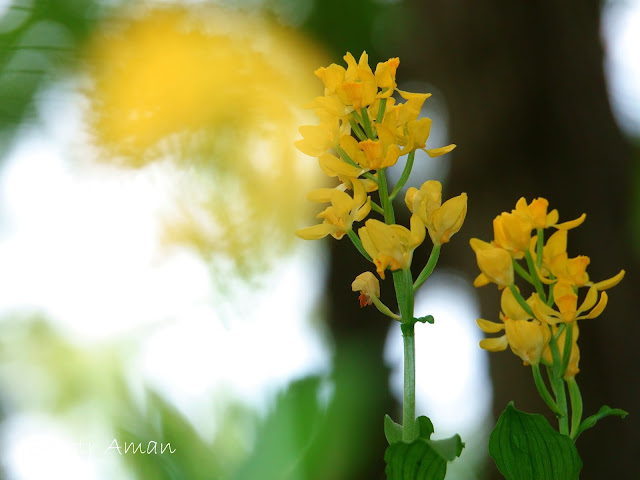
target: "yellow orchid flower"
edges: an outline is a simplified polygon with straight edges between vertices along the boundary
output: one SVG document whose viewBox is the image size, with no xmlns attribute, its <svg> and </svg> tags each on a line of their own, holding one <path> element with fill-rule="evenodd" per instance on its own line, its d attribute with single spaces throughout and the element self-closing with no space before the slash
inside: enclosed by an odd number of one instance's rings
<svg viewBox="0 0 640 480">
<path fill-rule="evenodd" d="M 320 167 L 324 173 L 330 177 L 351 178 L 358 178 L 364 171 L 364 169 L 351 165 L 330 153 L 328 152 L 320 156 L 318 160 Z"/>
<path fill-rule="evenodd" d="M 360 147 L 358 142 L 355 138 L 350 135 L 342 135 L 339 140 L 339 145 L 342 149 L 350 158 L 354 162 L 362 167 L 365 171 L 369 171 L 371 168 L 368 161 L 367 157 Z"/>
<path fill-rule="evenodd" d="M 467 209 L 467 193 L 451 198 L 441 205 L 441 196 L 442 186 L 440 182 L 432 180 L 424 183 L 419 190 L 413 187 L 408 190 L 405 196 L 405 202 L 410 211 L 418 216 L 428 230 L 431 239 L 435 246 L 450 242 L 451 237 L 460 230 L 465 218 Z"/>
<path fill-rule="evenodd" d="M 411 230 L 399 225 L 389 225 L 374 219 L 370 219 L 365 222 L 365 226 L 360 228 L 358 232 L 364 248 L 371 257 L 381 278 L 385 278 L 385 271 L 388 266 L 393 271 L 400 269 L 407 269 L 411 264 L 413 252 L 423 241 L 425 237 L 425 227 L 417 216 L 413 215 L 410 221 Z"/>
<path fill-rule="evenodd" d="M 338 140 L 341 136 L 346 135 L 350 132 L 350 126 L 347 124 L 341 126 L 337 119 L 335 121 L 324 123 L 317 125 L 308 125 L 302 126 L 298 129 L 304 138 L 293 143 L 301 152 L 313 157 L 319 157 L 338 144 Z"/>
<path fill-rule="evenodd" d="M 348 52 L 344 58 L 348 66 L 344 76 L 344 81 L 336 87 L 336 92 L 342 102 L 346 105 L 351 105 L 357 110 L 370 105 L 375 101 L 377 93 L 377 85 L 375 77 L 368 63 L 368 56 L 366 52 L 363 52 L 357 64 L 352 54 Z"/>
<path fill-rule="evenodd" d="M 366 194 L 365 188 L 362 182 L 354 177 L 350 179 L 354 194 L 353 198 L 348 194 L 338 189 L 332 189 L 326 188 L 313 190 L 308 195 L 308 199 L 315 202 L 324 203 L 331 202 L 330 206 L 316 216 L 323 219 L 323 223 L 310 227 L 297 230 L 295 234 L 302 239 L 313 240 L 322 238 L 330 234 L 339 241 L 351 228 L 354 221 L 361 221 L 367 216 L 371 209 L 370 198 Z"/>
<path fill-rule="evenodd" d="M 508 251 L 516 260 L 524 257 L 524 252 L 530 247 L 531 231 L 533 227 L 531 220 L 527 217 L 510 213 L 504 212 L 493 220 L 494 241 L 495 245 Z"/>
<path fill-rule="evenodd" d="M 598 290 L 595 286 L 590 287 L 584 300 L 578 309 L 577 306 L 577 294 L 573 291 L 573 287 L 567 281 L 559 281 L 554 288 L 554 301 L 559 310 L 556 310 L 546 304 L 539 297 L 534 301 L 531 307 L 537 318 L 550 325 L 555 325 L 563 322 L 567 323 L 582 319 L 589 319 L 598 317 L 604 310 L 608 301 L 608 297 L 606 292 L 602 292 L 598 300 Z"/>
<path fill-rule="evenodd" d="M 472 238 L 469 243 L 476 254 L 477 263 L 482 273 L 474 280 L 474 286 L 478 287 L 486 285 L 489 283 L 496 283 L 500 289 L 510 285 L 514 283 L 514 273 L 512 259 L 511 255 L 505 250 L 490 243 L 485 242 L 476 238 Z"/>
<path fill-rule="evenodd" d="M 305 108 L 312 109 L 315 115 L 319 118 L 322 123 L 330 123 L 335 121 L 336 119 L 345 120 L 348 115 L 353 111 L 353 107 L 351 106 L 344 105 L 338 96 L 334 94 L 335 95 L 329 95 L 316 97 L 311 104 L 305 105 Z"/>
<path fill-rule="evenodd" d="M 397 85 L 395 79 L 396 75 L 396 71 L 400 63 L 399 58 L 395 57 L 390 59 L 383 63 L 378 63 L 375 72 L 375 77 L 378 88 L 382 89 L 377 95 L 378 98 L 387 98 L 392 95 Z"/>
<path fill-rule="evenodd" d="M 360 149 L 364 152 L 369 169 L 376 170 L 395 165 L 400 155 L 400 148 L 395 142 L 395 137 L 392 131 L 388 129 L 385 125 L 381 124 L 376 127 L 378 136 L 378 140 L 374 140 L 368 139 L 359 143 Z"/>
<path fill-rule="evenodd" d="M 486 333 L 497 333 L 504 330 L 505 334 L 500 337 L 483 339 L 480 343 L 480 347 L 491 352 L 503 351 L 509 346 L 514 354 L 521 358 L 525 365 L 538 364 L 542 358 L 543 352 L 551 337 L 548 327 L 530 316 L 517 301 L 510 289 L 504 289 L 501 298 L 501 307 L 502 311 L 500 315 L 501 323 L 492 322 L 484 319 L 478 319 L 476 324 Z M 532 305 L 535 293 L 526 302 Z"/>
<path fill-rule="evenodd" d="M 403 127 L 399 128 L 398 143 L 404 147 L 401 151 L 402 156 L 418 149 L 425 151 L 432 158 L 446 154 L 453 150 L 456 146 L 454 143 L 447 146 L 433 149 L 427 149 L 426 145 L 430 132 L 432 121 L 430 118 L 424 117 L 417 120 L 409 120 Z"/>
<path fill-rule="evenodd" d="M 345 68 L 334 63 L 327 67 L 320 67 L 313 73 L 321 79 L 325 86 L 325 96 L 329 95 L 336 94 L 339 87 L 344 83 L 346 72 Z"/>
<path fill-rule="evenodd" d="M 522 197 L 517 201 L 515 210 L 512 213 L 520 216 L 530 221 L 532 228 L 546 228 L 557 223 L 559 216 L 558 211 L 555 209 L 548 213 L 547 212 L 549 201 L 541 197 L 534 199 L 529 205 L 524 197 Z"/>
</svg>

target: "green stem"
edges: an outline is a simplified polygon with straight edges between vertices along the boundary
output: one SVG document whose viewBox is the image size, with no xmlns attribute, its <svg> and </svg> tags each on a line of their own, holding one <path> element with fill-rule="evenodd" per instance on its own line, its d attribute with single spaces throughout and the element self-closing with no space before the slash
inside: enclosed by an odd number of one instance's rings
<svg viewBox="0 0 640 480">
<path fill-rule="evenodd" d="M 376 118 L 376 123 L 381 123 L 383 119 L 386 108 L 386 106 L 387 98 L 382 98 L 380 101 L 378 112 Z"/>
<path fill-rule="evenodd" d="M 398 315 L 394 313 L 383 303 L 381 301 L 378 297 L 372 296 L 371 299 L 378 310 L 385 315 L 395 320 L 401 321 L 401 317 Z"/>
<path fill-rule="evenodd" d="M 360 141 L 364 141 L 367 139 L 367 135 L 365 133 L 352 117 L 349 118 L 349 122 L 350 124 L 352 129 Z"/>
<path fill-rule="evenodd" d="M 534 318 L 536 317 L 531 309 L 531 308 L 526 302 L 525 300 L 520 293 L 519 293 L 514 284 L 510 284 L 509 287 L 512 293 L 519 304 L 526 312 Z"/>
<path fill-rule="evenodd" d="M 553 363 L 553 374 L 549 381 L 555 382 L 554 391 L 556 395 L 556 402 L 563 416 L 559 418 L 559 430 L 561 434 L 569 435 L 569 428 L 567 414 L 567 404 L 565 387 L 561 372 L 562 362 L 558 348 L 556 338 L 552 337 L 550 340 L 549 345 L 552 353 Z"/>
<path fill-rule="evenodd" d="M 544 289 L 540 280 L 537 274 L 537 270 L 536 269 L 530 252 L 527 249 L 525 252 L 525 257 L 531 277 L 532 277 L 535 288 L 540 298 L 545 302 L 547 298 Z"/>
<path fill-rule="evenodd" d="M 542 398 L 550 409 L 559 417 L 563 415 L 558 406 L 551 396 L 547 388 L 543 378 L 540 371 L 539 364 L 534 364 L 536 365 L 531 365 L 535 384 Z"/>
<path fill-rule="evenodd" d="M 571 356 L 572 344 L 573 328 L 573 324 L 565 324 L 566 326 L 565 340 L 564 343 L 562 359 L 561 375 L 564 376 Z"/>
<path fill-rule="evenodd" d="M 408 180 L 411 173 L 412 169 L 414 163 L 415 151 L 411 151 L 408 156 L 405 167 L 398 182 L 395 186 L 391 194 L 390 195 L 390 199 L 393 200 L 399 192 L 404 186 Z"/>
<path fill-rule="evenodd" d="M 548 296 L 548 298 L 546 303 L 549 307 L 550 306 L 553 304 L 554 300 L 554 283 L 553 283 L 549 285 Z"/>
<path fill-rule="evenodd" d="M 420 287 L 429 277 L 432 273 L 437 263 L 440 253 L 441 245 L 434 245 L 427 263 L 413 285 L 413 292 L 417 291 Z"/>
<path fill-rule="evenodd" d="M 575 440 L 578 434 L 582 419 L 583 411 L 583 406 L 581 394 L 579 387 L 574 377 L 570 377 L 567 381 L 571 404 L 572 416 L 570 437 Z"/>
<path fill-rule="evenodd" d="M 527 271 L 514 259 L 513 258 L 513 263 L 514 271 L 520 275 L 523 279 L 532 285 L 534 285 L 533 279 L 531 277 Z"/>
<path fill-rule="evenodd" d="M 363 121 L 362 123 L 364 130 L 366 133 L 368 138 L 374 140 L 378 139 L 374 132 L 371 125 L 368 112 L 366 108 L 362 108 L 361 111 L 361 117 Z"/>
<path fill-rule="evenodd" d="M 395 217 L 391 202 L 389 198 L 387 185 L 386 178 L 386 174 L 385 169 L 378 170 L 378 187 L 381 205 L 382 207 L 385 219 L 385 223 L 390 224 L 395 224 Z"/>
<path fill-rule="evenodd" d="M 348 235 L 353 244 L 357 249 L 368 261 L 373 262 L 372 257 L 368 254 L 364 248 L 360 239 L 356 233 L 351 229 L 347 230 Z"/>
<path fill-rule="evenodd" d="M 371 201 L 371 208 L 376 212 L 382 215 L 384 215 L 384 211 L 383 210 L 378 204 L 373 201 Z"/>
<path fill-rule="evenodd" d="M 362 167 L 358 164 L 347 154 L 345 150 L 338 145 L 335 146 L 336 150 L 342 159 L 347 163 L 355 167 L 362 169 Z M 369 172 L 365 172 L 361 175 L 371 180 L 378 184 L 378 179 L 374 175 Z"/>
<path fill-rule="evenodd" d="M 403 442 L 412 442 L 417 437 L 415 415 L 415 347 L 414 324 L 407 324 L 402 326 L 404 351 L 404 382 L 403 405 L 402 438 Z"/>
<path fill-rule="evenodd" d="M 351 114 L 355 119 L 358 123 L 363 124 L 363 121 L 360 115 L 357 110 L 354 109 L 351 113 Z"/>
<path fill-rule="evenodd" d="M 537 228 L 536 232 L 537 232 L 536 258 L 536 264 L 539 271 L 542 265 L 543 254 L 544 232 L 544 228 Z"/>
</svg>

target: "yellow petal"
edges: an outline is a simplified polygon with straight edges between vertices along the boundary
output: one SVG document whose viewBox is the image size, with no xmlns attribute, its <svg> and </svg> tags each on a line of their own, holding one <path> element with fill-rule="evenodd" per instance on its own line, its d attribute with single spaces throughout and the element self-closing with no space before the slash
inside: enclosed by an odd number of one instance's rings
<svg viewBox="0 0 640 480">
<path fill-rule="evenodd" d="M 451 151 L 458 146 L 455 144 L 450 144 L 450 145 L 433 149 L 425 149 L 425 152 L 432 158 L 440 156 L 450 152 Z"/>
<path fill-rule="evenodd" d="M 506 335 L 496 338 L 490 338 L 484 339 L 479 342 L 479 345 L 481 348 L 491 352 L 495 352 L 504 351 L 508 347 L 508 343 Z"/>
<path fill-rule="evenodd" d="M 482 331 L 486 333 L 497 333 L 505 329 L 503 323 L 492 322 L 484 319 L 477 319 L 476 322 Z"/>
<path fill-rule="evenodd" d="M 363 169 L 350 165 L 337 157 L 327 152 L 318 159 L 320 167 L 327 176 L 334 177 L 338 176 L 349 177 L 353 177 L 357 178 L 363 171 Z"/>
<path fill-rule="evenodd" d="M 606 292 L 602 292 L 601 297 L 600 295 L 600 300 L 596 306 L 589 312 L 589 314 L 583 317 L 577 317 L 579 318 L 590 319 L 598 317 L 604 310 L 608 302 L 608 297 Z"/>
<path fill-rule="evenodd" d="M 473 283 L 474 287 L 480 287 L 485 286 L 492 282 L 490 280 L 484 273 L 481 273 L 475 278 Z"/>
<path fill-rule="evenodd" d="M 565 222 L 561 224 L 552 225 L 558 229 L 567 230 L 575 228 L 582 224 L 585 220 L 586 219 L 586 215 L 584 212 L 580 217 L 574 220 Z"/>
<path fill-rule="evenodd" d="M 331 188 L 321 188 L 319 189 L 314 189 L 307 193 L 307 199 L 314 202 L 321 203 L 327 203 L 331 202 L 333 194 L 336 190 Z"/>
<path fill-rule="evenodd" d="M 577 313 L 579 314 L 584 312 L 592 308 L 595 304 L 598 299 L 598 289 L 592 286 L 589 289 L 586 296 Z M 555 295 L 555 289 L 554 292 Z"/>
<path fill-rule="evenodd" d="M 325 224 L 319 224 L 314 226 L 308 227 L 301 229 L 295 231 L 295 235 L 302 239 L 309 240 L 315 240 L 320 239 L 326 236 L 332 232 L 333 228 L 331 225 Z"/>
<path fill-rule="evenodd" d="M 615 286 L 622 280 L 625 275 L 625 270 L 621 270 L 617 275 L 606 280 L 593 284 L 594 287 L 599 290 L 606 290 Z"/>
<path fill-rule="evenodd" d="M 544 303 L 540 298 L 536 296 L 531 303 L 531 307 L 534 314 L 537 319 L 542 322 L 552 325 L 563 322 L 563 320 L 560 313 L 556 311 L 552 308 Z"/>
<path fill-rule="evenodd" d="M 514 320 L 523 321 L 531 318 L 531 315 L 528 314 L 519 303 L 510 289 L 504 289 L 501 298 L 501 308 L 504 313 L 509 319 Z"/>
</svg>

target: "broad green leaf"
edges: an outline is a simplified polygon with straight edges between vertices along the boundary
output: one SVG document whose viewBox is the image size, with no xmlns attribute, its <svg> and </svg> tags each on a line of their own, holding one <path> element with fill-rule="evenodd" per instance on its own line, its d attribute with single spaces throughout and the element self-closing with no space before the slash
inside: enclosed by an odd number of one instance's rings
<svg viewBox="0 0 640 480">
<path fill-rule="evenodd" d="M 393 421 L 389 415 L 385 415 L 384 420 L 384 428 L 385 436 L 387 440 L 390 445 L 402 441 L 402 426 Z"/>
<path fill-rule="evenodd" d="M 576 438 L 583 432 L 588 429 L 592 427 L 596 424 L 598 420 L 608 416 L 619 416 L 624 419 L 629 413 L 625 411 L 620 409 L 613 409 L 608 406 L 604 405 L 600 409 L 597 413 L 583 420 L 576 434 Z"/>
<path fill-rule="evenodd" d="M 410 443 L 400 442 L 394 443 L 387 448 L 385 455 L 387 480 L 443 480 L 446 474 L 447 462 L 455 459 L 462 451 L 464 444 L 458 435 L 445 440 L 429 440 L 434 430 L 432 423 L 428 417 L 422 416 L 417 419 L 421 437 Z"/>
<path fill-rule="evenodd" d="M 490 437 L 489 448 L 490 454 L 494 459 L 499 470 L 507 480 L 578 480 L 582 464 L 574 443 L 570 438 L 557 432 L 542 415 L 530 414 L 517 410 L 511 401 L 500 417 L 496 426 Z"/>
</svg>

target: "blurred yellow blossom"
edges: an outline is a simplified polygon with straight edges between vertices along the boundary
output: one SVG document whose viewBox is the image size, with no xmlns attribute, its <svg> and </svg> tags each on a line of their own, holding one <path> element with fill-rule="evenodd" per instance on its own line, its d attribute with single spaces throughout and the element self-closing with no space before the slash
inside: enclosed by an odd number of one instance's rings
<svg viewBox="0 0 640 480">
<path fill-rule="evenodd" d="M 298 108 L 311 96 L 316 87 L 306 73 L 323 58 L 303 37 L 259 17 L 201 4 L 197 5 L 131 9 L 105 23 L 90 40 L 85 54 L 89 85 L 86 90 L 92 139 L 100 149 L 102 159 L 125 166 L 139 168 L 154 164 L 168 171 L 171 179 L 172 211 L 165 212 L 166 226 L 163 236 L 165 243 L 191 246 L 208 258 L 218 255 L 232 259 L 240 271 L 260 264 L 249 259 L 268 256 L 251 254 L 269 245 L 269 258 L 290 241 L 289 233 L 307 210 L 291 198 L 306 191 L 314 177 L 292 146 L 303 111 Z M 319 134 L 312 131 L 308 133 L 308 149 L 321 152 L 333 126 L 329 125 Z"/>
</svg>

